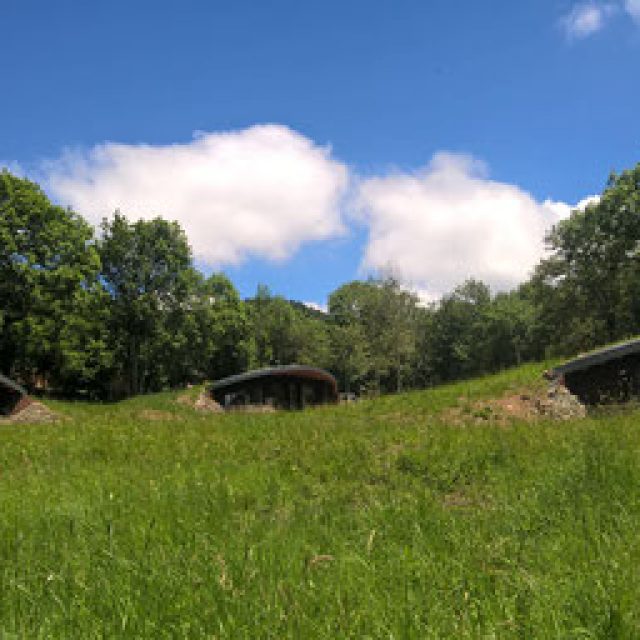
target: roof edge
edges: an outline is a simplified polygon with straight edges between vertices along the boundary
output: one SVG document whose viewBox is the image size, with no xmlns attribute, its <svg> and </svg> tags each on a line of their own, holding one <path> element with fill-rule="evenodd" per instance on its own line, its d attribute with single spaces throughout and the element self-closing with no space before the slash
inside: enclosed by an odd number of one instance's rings
<svg viewBox="0 0 640 640">
<path fill-rule="evenodd" d="M 270 376 L 285 375 L 292 375 L 298 373 L 309 373 L 316 374 L 319 379 L 323 379 L 337 386 L 336 378 L 329 372 L 323 369 L 305 365 L 292 364 L 288 365 L 269 367 L 253 370 L 231 376 L 215 381 L 211 386 L 212 391 L 224 388 L 231 385 Z"/>
<path fill-rule="evenodd" d="M 28 394 L 27 390 L 23 387 L 9 378 L 0 373 L 0 385 L 2 385 L 9 388 L 23 396 L 27 396 Z"/>
<path fill-rule="evenodd" d="M 630 355 L 640 353 L 640 337 L 620 343 L 600 348 L 588 353 L 579 356 L 563 364 L 553 368 L 549 373 L 549 376 L 557 378 L 569 373 L 579 371 Z"/>
</svg>

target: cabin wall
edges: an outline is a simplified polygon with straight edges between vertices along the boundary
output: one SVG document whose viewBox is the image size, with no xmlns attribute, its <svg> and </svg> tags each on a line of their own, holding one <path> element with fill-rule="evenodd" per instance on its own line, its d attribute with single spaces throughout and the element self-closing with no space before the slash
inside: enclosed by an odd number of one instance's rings
<svg viewBox="0 0 640 640">
<path fill-rule="evenodd" d="M 267 405 L 282 409 L 300 409 L 336 401 L 331 385 L 326 381 L 294 376 L 268 376 L 249 380 L 213 391 L 213 397 L 222 407 L 229 408 L 251 405 Z"/>
<path fill-rule="evenodd" d="M 640 399 L 640 354 L 631 354 L 621 358 L 590 367 L 586 369 L 565 374 L 564 383 L 571 393 L 577 396 L 583 404 L 591 405 L 627 402 L 633 399 Z"/>
<path fill-rule="evenodd" d="M 1 384 L 0 385 L 0 416 L 5 416 L 10 415 L 15 411 L 24 395 L 14 390 Z"/>
</svg>

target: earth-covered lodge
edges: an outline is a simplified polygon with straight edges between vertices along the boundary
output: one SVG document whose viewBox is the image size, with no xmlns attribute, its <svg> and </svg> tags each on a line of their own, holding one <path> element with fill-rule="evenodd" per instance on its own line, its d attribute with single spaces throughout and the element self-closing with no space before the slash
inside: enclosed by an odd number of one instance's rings
<svg viewBox="0 0 640 640">
<path fill-rule="evenodd" d="M 325 370 L 304 365 L 287 365 L 260 369 L 229 377 L 215 382 L 211 388 L 211 396 L 224 408 L 230 408 L 246 406 L 269 406 L 279 409 L 303 409 L 307 407 L 338 402 L 337 382 L 335 378 Z"/>
<path fill-rule="evenodd" d="M 630 340 L 601 348 L 579 356 L 549 371 L 547 377 L 562 384 L 584 404 L 589 405 L 623 402 L 640 399 L 640 338 L 635 338 Z"/>
<path fill-rule="evenodd" d="M 0 416 L 6 416 L 11 415 L 19 410 L 28 400 L 27 392 L 24 388 L 0 373 Z"/>
</svg>

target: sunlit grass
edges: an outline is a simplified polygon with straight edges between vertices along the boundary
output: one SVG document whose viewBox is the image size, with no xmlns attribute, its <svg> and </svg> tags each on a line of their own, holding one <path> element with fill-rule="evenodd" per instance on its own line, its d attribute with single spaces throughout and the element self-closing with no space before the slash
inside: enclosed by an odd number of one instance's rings
<svg viewBox="0 0 640 640">
<path fill-rule="evenodd" d="M 530 366 L 502 374 L 434 390 L 387 397 L 354 405 L 291 413 L 247 415 L 203 415 L 175 402 L 176 394 L 160 394 L 111 405 L 53 404 L 68 419 L 56 425 L 0 426 L 0 638 L 146 637 L 151 638 L 459 638 L 631 638 L 639 636 L 640 558 L 640 412 L 625 412 L 566 423 L 548 422 L 451 426 L 446 422 L 447 407 L 539 383 L 542 366 Z"/>
</svg>

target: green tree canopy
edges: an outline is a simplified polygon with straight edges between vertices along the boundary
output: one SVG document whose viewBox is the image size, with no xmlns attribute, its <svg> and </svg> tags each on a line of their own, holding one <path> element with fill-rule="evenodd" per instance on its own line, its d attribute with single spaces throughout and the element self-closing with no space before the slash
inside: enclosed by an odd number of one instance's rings
<svg viewBox="0 0 640 640">
<path fill-rule="evenodd" d="M 583 210 L 574 210 L 570 217 L 557 224 L 546 237 L 551 255 L 540 263 L 529 286 L 531 297 L 539 307 L 539 330 L 543 335 L 543 340 L 557 351 L 569 353 L 638 333 L 640 327 L 640 163 L 635 168 L 610 177 L 608 184 L 599 201 L 590 204 Z"/>
<path fill-rule="evenodd" d="M 409 368 L 415 349 L 417 310 L 417 298 L 401 287 L 399 282 L 393 276 L 378 280 L 354 281 L 340 287 L 329 296 L 329 313 L 333 324 L 343 329 L 333 332 L 333 354 L 340 354 L 340 368 L 350 361 L 356 375 L 365 379 L 367 386 L 376 390 L 401 389 L 404 380 L 410 376 Z M 346 327 L 359 326 L 358 330 L 345 331 Z M 354 340 L 364 340 L 364 345 L 355 344 Z M 366 373 L 362 371 L 363 366 L 367 368 Z M 344 341 L 341 345 L 338 340 Z"/>
<path fill-rule="evenodd" d="M 168 370 L 169 356 L 182 338 L 182 321 L 185 316 L 194 284 L 197 280 L 191 265 L 191 251 L 184 232 L 176 222 L 169 222 L 160 218 L 130 222 L 117 211 L 111 219 L 102 221 L 103 235 L 99 246 L 102 260 L 102 279 L 111 299 L 111 328 L 114 351 L 131 393 L 159 388 L 172 382 Z"/>
<path fill-rule="evenodd" d="M 49 377 L 50 372 L 77 376 L 79 385 L 97 367 L 102 366 L 102 359 L 106 357 L 102 329 L 96 322 L 96 300 L 92 297 L 100 295 L 97 283 L 100 261 L 93 239 L 93 230 L 78 214 L 51 203 L 36 183 L 11 175 L 7 170 L 0 172 L 0 339 L 0 369 L 29 381 L 36 375 Z M 83 326 L 83 336 L 79 338 L 72 326 Z"/>
<path fill-rule="evenodd" d="M 266 285 L 259 285 L 255 297 L 248 301 L 254 345 L 254 366 L 285 365 L 295 363 L 323 367 L 327 366 L 329 361 L 329 342 L 327 324 L 322 316 L 308 310 L 300 303 L 290 301 L 281 296 L 273 296 Z"/>
</svg>

